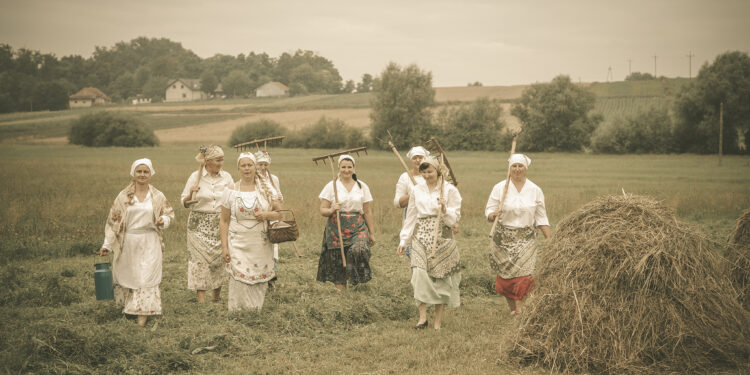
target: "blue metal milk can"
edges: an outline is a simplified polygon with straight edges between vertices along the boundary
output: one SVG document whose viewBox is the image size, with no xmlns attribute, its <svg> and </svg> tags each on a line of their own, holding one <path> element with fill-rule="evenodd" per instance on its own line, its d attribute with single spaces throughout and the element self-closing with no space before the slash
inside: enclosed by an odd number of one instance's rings
<svg viewBox="0 0 750 375">
<path fill-rule="evenodd" d="M 96 300 L 114 300 L 113 280 L 112 271 L 109 267 L 109 263 L 96 263 L 95 266 L 96 269 L 94 273 L 96 296 Z"/>
</svg>

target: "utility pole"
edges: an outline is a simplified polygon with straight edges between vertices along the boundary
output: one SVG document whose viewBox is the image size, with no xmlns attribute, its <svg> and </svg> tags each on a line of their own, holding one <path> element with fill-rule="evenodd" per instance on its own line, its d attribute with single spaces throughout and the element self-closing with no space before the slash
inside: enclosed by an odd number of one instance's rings
<svg viewBox="0 0 750 375">
<path fill-rule="evenodd" d="M 654 61 L 654 78 L 657 78 L 657 55 L 653 55 Z"/>
<path fill-rule="evenodd" d="M 613 75 L 611 66 L 609 66 L 607 76 L 607 82 L 609 82 L 613 79 Z"/>
<path fill-rule="evenodd" d="M 629 59 L 627 60 L 629 64 L 629 75 L 632 75 L 632 59 Z"/>
<path fill-rule="evenodd" d="M 721 102 L 720 104 L 720 108 L 719 129 L 719 166 L 723 165 L 722 164 L 723 146 L 723 102 Z"/>
<path fill-rule="evenodd" d="M 689 79 L 692 79 L 692 57 L 694 57 L 695 56 L 691 53 L 693 52 L 691 50 L 687 56 L 689 60 Z"/>
</svg>

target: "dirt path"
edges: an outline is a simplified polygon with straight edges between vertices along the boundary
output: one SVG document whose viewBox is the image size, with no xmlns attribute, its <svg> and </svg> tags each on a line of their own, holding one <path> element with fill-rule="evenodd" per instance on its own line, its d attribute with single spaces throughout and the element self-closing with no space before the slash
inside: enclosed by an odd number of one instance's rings
<svg viewBox="0 0 750 375">
<path fill-rule="evenodd" d="M 77 117 L 76 115 L 65 115 L 63 116 L 59 116 L 44 118 L 38 118 L 21 120 L 17 120 L 4 122 L 0 122 L 0 126 L 33 123 L 45 122 L 65 120 L 71 119 Z"/>
</svg>

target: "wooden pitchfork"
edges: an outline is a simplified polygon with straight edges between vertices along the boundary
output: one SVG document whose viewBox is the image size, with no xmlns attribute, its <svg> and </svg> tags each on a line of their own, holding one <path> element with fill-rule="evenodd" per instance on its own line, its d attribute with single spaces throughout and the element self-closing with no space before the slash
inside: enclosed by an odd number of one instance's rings
<svg viewBox="0 0 750 375">
<path fill-rule="evenodd" d="M 404 168 L 411 181 L 413 185 L 416 185 L 416 181 L 415 179 L 404 160 L 399 153 L 392 141 L 392 137 L 391 133 L 387 130 L 387 131 L 389 138 L 387 142 L 388 145 L 399 160 Z"/>
<path fill-rule="evenodd" d="M 318 161 L 322 161 L 325 165 L 326 160 L 330 160 L 331 164 L 332 177 L 333 177 L 332 183 L 334 191 L 334 203 L 338 203 L 337 187 L 336 182 L 337 178 L 334 166 L 335 163 L 333 158 L 345 154 L 356 153 L 359 157 L 359 152 L 363 152 L 367 153 L 367 147 L 358 147 L 360 148 L 351 149 L 316 157 L 312 159 L 317 166 Z M 342 233 L 340 221 L 340 214 L 339 210 L 336 210 L 336 220 L 339 238 L 340 248 L 342 259 L 342 264 L 345 269 L 347 265 L 345 257 L 345 253 Z"/>
<path fill-rule="evenodd" d="M 511 167 L 509 164 L 508 171 L 506 177 L 506 181 L 501 198 L 499 205 L 498 213 L 502 211 L 509 186 L 510 182 Z M 500 214 L 498 214 L 495 218 L 490 232 L 489 237 L 492 238 L 496 229 L 497 224 L 499 220 Z M 510 153 L 511 157 L 515 152 L 517 142 L 518 134 L 513 137 L 512 144 Z"/>
<path fill-rule="evenodd" d="M 202 155 L 203 153 L 203 159 L 204 161 L 200 164 L 197 175 L 197 180 L 193 188 L 198 187 L 201 180 L 202 175 L 205 164 L 205 154 L 207 151 L 207 146 L 201 146 L 199 150 Z M 198 200 L 194 196 L 196 192 L 192 191 L 191 192 L 184 204 L 185 207 L 188 207 L 197 202 Z"/>
</svg>

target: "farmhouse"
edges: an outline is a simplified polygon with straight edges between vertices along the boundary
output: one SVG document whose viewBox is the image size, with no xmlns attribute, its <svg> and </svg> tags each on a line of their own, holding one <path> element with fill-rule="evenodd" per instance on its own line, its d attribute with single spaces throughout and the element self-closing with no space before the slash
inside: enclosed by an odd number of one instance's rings
<svg viewBox="0 0 750 375">
<path fill-rule="evenodd" d="M 69 107 L 74 108 L 89 107 L 101 105 L 105 105 L 111 103 L 111 99 L 99 89 L 91 87 L 85 87 L 69 97 Z"/>
<path fill-rule="evenodd" d="M 135 98 L 132 99 L 132 104 L 135 105 L 143 104 L 147 104 L 151 103 L 151 98 L 147 98 L 142 94 L 137 94 Z"/>
<path fill-rule="evenodd" d="M 168 85 L 166 89 L 165 100 L 167 102 L 173 102 L 190 101 L 203 100 L 207 99 L 207 94 L 200 90 L 200 80 L 196 79 L 189 79 L 182 78 L 169 81 Z"/>
<path fill-rule="evenodd" d="M 279 82 L 269 82 L 261 86 L 256 89 L 256 97 L 263 97 L 286 96 L 289 94 L 289 88 L 285 85 Z"/>
</svg>

